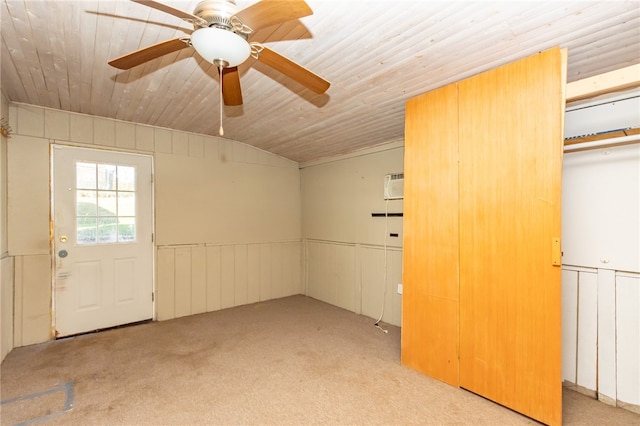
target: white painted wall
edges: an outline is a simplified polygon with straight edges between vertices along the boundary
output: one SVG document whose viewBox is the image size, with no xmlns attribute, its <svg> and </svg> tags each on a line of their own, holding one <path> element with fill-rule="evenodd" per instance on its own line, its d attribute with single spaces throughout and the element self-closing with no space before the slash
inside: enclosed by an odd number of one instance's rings
<svg viewBox="0 0 640 426">
<path fill-rule="evenodd" d="M 565 383 L 610 404 L 621 406 L 640 413 L 640 143 L 629 145 L 566 153 L 564 157 L 563 176 L 563 377 Z M 586 123 L 581 132 L 577 127 L 571 131 L 577 134 L 591 133 L 614 128 L 640 125 L 640 101 L 636 98 L 598 107 L 597 102 L 571 114 L 575 117 L 582 116 Z M 611 120 L 603 119 L 610 114 L 615 114 Z"/>
<path fill-rule="evenodd" d="M 397 284 L 402 282 L 402 217 L 372 217 L 372 213 L 402 212 L 402 200 L 385 201 L 383 197 L 384 178 L 386 174 L 402 172 L 404 151 L 402 142 L 393 142 L 380 147 L 328 160 L 301 165 L 302 205 L 302 231 L 305 248 L 305 261 L 306 293 L 310 296 L 377 320 L 383 312 L 382 321 L 400 326 L 401 314 L 401 296 L 397 292 Z M 390 237 L 393 232 L 398 237 Z"/>
<path fill-rule="evenodd" d="M 564 154 L 563 169 L 563 264 L 622 271 L 640 272 L 640 143 L 630 145 L 568 153 Z"/>
<path fill-rule="evenodd" d="M 9 119 L 15 135 L 7 141 L 7 214 L 9 234 L 6 245 L 8 253 L 15 263 L 15 274 L 3 265 L 3 290 L 16 292 L 12 321 L 3 321 L 3 338 L 10 335 L 4 332 L 7 322 L 13 327 L 13 344 L 18 347 L 51 339 L 51 259 L 49 241 L 49 147 L 52 142 L 153 154 L 155 162 L 156 242 L 156 315 L 158 319 L 169 319 L 303 292 L 301 252 L 300 175 L 297 163 L 231 140 L 182 132 L 20 104 L 9 104 Z M 5 272 L 12 272 L 10 285 L 5 285 Z"/>
</svg>

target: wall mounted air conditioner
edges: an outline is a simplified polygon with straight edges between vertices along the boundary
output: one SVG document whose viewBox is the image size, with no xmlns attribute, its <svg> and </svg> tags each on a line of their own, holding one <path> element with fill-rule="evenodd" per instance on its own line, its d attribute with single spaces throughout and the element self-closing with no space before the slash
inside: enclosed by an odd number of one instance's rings
<svg viewBox="0 0 640 426">
<path fill-rule="evenodd" d="M 386 174 L 384 182 L 384 199 L 386 200 L 403 199 L 404 179 L 404 173 L 395 173 L 393 174 Z"/>
</svg>

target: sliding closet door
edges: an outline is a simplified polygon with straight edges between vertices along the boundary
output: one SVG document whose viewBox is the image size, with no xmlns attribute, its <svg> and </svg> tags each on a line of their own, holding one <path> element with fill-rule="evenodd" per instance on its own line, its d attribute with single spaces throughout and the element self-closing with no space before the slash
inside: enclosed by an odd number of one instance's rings
<svg viewBox="0 0 640 426">
<path fill-rule="evenodd" d="M 552 240 L 561 236 L 561 169 L 563 142 L 564 86 L 566 79 L 566 50 L 553 49 L 482 74 L 459 83 L 460 166 L 459 170 L 460 302 L 460 386 L 547 424 L 560 424 L 562 411 L 561 374 L 561 272 L 559 262 L 559 248 Z"/>
<path fill-rule="evenodd" d="M 458 182 L 457 85 L 453 84 L 409 100 L 406 105 L 404 181 L 403 262 L 402 358 L 403 364 L 454 386 L 458 386 Z"/>
</svg>

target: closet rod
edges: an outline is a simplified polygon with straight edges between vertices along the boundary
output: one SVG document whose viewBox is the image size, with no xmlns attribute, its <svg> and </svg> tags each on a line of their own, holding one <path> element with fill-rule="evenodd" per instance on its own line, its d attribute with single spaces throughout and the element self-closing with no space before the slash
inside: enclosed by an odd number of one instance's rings
<svg viewBox="0 0 640 426">
<path fill-rule="evenodd" d="M 633 135 L 614 138 L 600 140 L 569 145 L 564 147 L 564 152 L 566 153 L 576 151 L 580 151 L 603 148 L 623 145 L 627 145 L 635 143 L 640 141 L 640 134 L 636 134 L 638 135 Z"/>
</svg>

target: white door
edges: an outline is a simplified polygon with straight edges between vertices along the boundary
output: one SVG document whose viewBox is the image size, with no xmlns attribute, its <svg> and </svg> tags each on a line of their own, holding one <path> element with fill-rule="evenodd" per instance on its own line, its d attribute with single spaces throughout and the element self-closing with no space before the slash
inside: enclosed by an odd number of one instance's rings
<svg viewBox="0 0 640 426">
<path fill-rule="evenodd" d="M 150 156 L 54 145 L 52 151 L 52 178 L 53 192 L 52 201 L 54 268 L 53 284 L 56 338 L 150 319 L 153 315 L 153 265 L 152 160 Z"/>
</svg>

